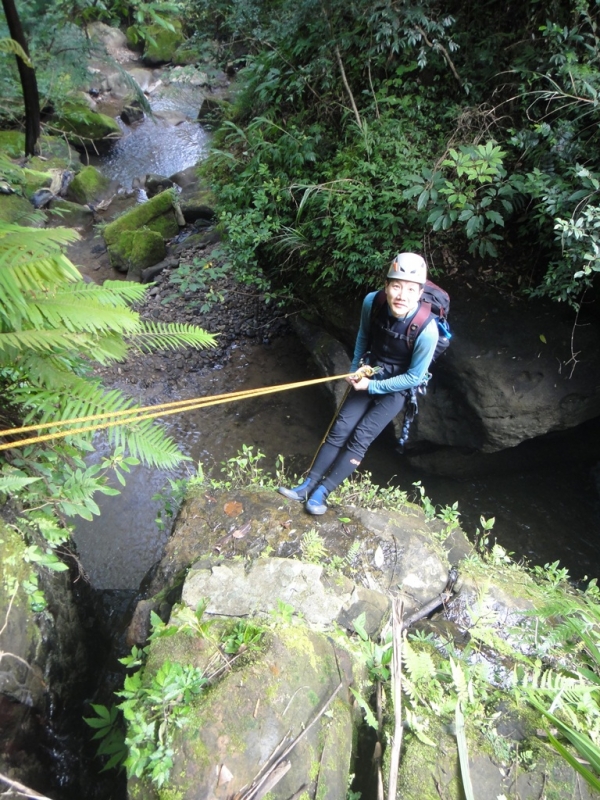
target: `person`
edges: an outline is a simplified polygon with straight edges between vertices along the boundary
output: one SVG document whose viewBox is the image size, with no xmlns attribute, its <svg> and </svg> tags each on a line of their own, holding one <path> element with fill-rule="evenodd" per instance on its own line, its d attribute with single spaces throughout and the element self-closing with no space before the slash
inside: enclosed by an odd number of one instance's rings
<svg viewBox="0 0 600 800">
<path fill-rule="evenodd" d="M 350 370 L 351 374 L 346 380 L 352 388 L 303 483 L 293 488 L 279 487 L 278 492 L 290 499 L 305 502 L 305 510 L 312 515 L 323 515 L 328 509 L 326 501 L 328 495 L 359 466 L 370 444 L 403 409 L 406 402 L 406 391 L 421 384 L 426 377 L 438 340 L 438 328 L 433 313 L 425 322 L 411 348 L 408 338 L 411 322 L 417 314 L 427 276 L 427 264 L 421 255 L 406 252 L 398 254 L 392 262 L 385 280 L 385 301 L 380 310 L 373 313 L 373 304 L 378 292 L 371 292 L 365 297 Z M 362 376 L 358 368 L 362 362 L 381 369 L 371 378 Z"/>
</svg>

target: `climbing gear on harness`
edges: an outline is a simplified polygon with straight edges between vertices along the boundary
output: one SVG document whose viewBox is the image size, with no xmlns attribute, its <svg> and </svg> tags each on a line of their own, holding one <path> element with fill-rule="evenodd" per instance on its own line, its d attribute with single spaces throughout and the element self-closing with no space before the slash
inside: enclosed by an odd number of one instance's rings
<svg viewBox="0 0 600 800">
<path fill-rule="evenodd" d="M 279 487 L 277 491 L 282 495 L 291 500 L 305 502 L 308 498 L 311 488 L 315 482 L 311 479 L 307 478 L 303 483 L 296 487 L 291 489 L 284 487 Z"/>
<path fill-rule="evenodd" d="M 428 372 L 423 382 L 418 387 L 413 387 L 405 392 L 406 400 L 403 423 L 400 437 L 398 439 L 398 445 L 396 449 L 402 454 L 404 454 L 404 449 L 407 442 L 411 426 L 418 412 L 418 395 L 425 396 L 427 389 L 427 385 L 432 376 Z"/>
<path fill-rule="evenodd" d="M 329 494 L 329 491 L 321 483 L 310 496 L 305 505 L 305 510 L 312 515 L 324 515 L 328 509 L 328 507 L 325 501 Z"/>
<path fill-rule="evenodd" d="M 413 282 L 424 285 L 427 279 L 427 266 L 425 261 L 422 256 L 414 253 L 400 253 L 395 257 L 390 266 L 387 276 L 387 280 L 404 280 Z"/>
<path fill-rule="evenodd" d="M 348 385 L 343 396 L 323 437 L 308 468 L 309 474 L 314 464 L 318 455 L 330 432 L 332 427 L 336 420 L 348 396 L 352 386 Z M 376 367 L 361 363 L 358 370 L 350 375 L 350 377 L 360 379 L 364 377 L 370 377 L 382 371 L 382 367 L 374 366 Z"/>
</svg>

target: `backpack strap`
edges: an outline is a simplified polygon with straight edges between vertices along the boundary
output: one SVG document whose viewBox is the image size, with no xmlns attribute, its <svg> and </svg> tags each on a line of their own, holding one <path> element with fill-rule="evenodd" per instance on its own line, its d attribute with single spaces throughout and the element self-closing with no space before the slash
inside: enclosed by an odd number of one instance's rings
<svg viewBox="0 0 600 800">
<path fill-rule="evenodd" d="M 370 351 L 372 345 L 373 333 L 373 326 L 374 322 L 380 314 L 382 310 L 387 304 L 387 297 L 384 290 L 379 290 L 373 299 L 371 309 L 368 340 L 367 347 L 367 351 Z"/>
<path fill-rule="evenodd" d="M 413 350 L 415 342 L 422 329 L 432 314 L 432 307 L 430 303 L 421 300 L 420 306 L 408 329 L 407 336 L 409 348 Z"/>
</svg>

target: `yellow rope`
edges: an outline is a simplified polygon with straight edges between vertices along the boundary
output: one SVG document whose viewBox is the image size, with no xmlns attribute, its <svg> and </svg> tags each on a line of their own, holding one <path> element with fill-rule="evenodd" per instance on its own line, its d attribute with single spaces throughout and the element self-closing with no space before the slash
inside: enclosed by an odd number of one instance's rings
<svg viewBox="0 0 600 800">
<path fill-rule="evenodd" d="M 358 373 L 346 374 L 275 386 L 241 391 L 219 395 L 196 398 L 133 409 L 127 409 L 115 412 L 44 423 L 25 427 L 1 430 L 0 437 L 45 428 L 56 427 L 110 417 L 111 421 L 99 424 L 50 433 L 0 444 L 0 451 L 88 432 L 118 425 L 126 425 L 148 419 L 221 404 L 234 401 L 323 383 L 347 378 Z M 117 416 L 126 417 L 126 419 L 111 419 Z M 134 415 L 127 418 L 127 414 Z M 152 413 L 139 413 L 148 411 Z"/>
</svg>

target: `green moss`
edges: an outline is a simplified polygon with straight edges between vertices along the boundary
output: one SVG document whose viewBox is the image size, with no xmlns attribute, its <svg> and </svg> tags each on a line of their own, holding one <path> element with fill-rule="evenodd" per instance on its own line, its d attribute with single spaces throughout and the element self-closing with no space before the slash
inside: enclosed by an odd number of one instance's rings
<svg viewBox="0 0 600 800">
<path fill-rule="evenodd" d="M 110 182 L 108 178 L 103 175 L 94 167 L 90 165 L 83 168 L 74 178 L 71 182 L 68 189 L 68 198 L 83 205 L 88 203 L 99 197 L 108 187 Z"/>
<path fill-rule="evenodd" d="M 143 55 L 145 61 L 152 64 L 156 64 L 165 63 L 171 61 L 176 50 L 184 42 L 184 36 L 182 32 L 182 26 L 180 20 L 170 20 L 175 30 L 171 31 L 157 25 L 153 25 L 146 28 L 145 31 L 147 37 Z"/>
<path fill-rule="evenodd" d="M 39 171 L 33 169 L 23 168 L 24 187 L 23 190 L 25 195 L 28 197 L 36 192 L 39 188 L 49 188 L 52 182 L 52 175 L 47 172 Z"/>
<path fill-rule="evenodd" d="M 183 66 L 188 65 L 195 64 L 201 61 L 203 56 L 200 43 L 196 44 L 189 40 L 182 43 L 175 51 L 172 56 L 172 61 L 174 64 Z"/>
<path fill-rule="evenodd" d="M 52 201 L 51 207 L 48 213 L 49 217 L 63 226 L 70 227 L 78 227 L 83 226 L 92 220 L 92 211 L 87 207 L 65 200 L 60 199 Z"/>
<path fill-rule="evenodd" d="M 9 131 L 0 131 L 0 150 L 12 158 L 18 158 L 24 155 L 25 142 L 25 138 L 24 134 L 18 131 L 11 130 Z"/>
<path fill-rule="evenodd" d="M 134 272 L 139 271 L 160 261 L 166 256 L 166 248 L 163 238 L 160 234 L 146 228 L 135 231 L 125 231 L 120 234 L 116 242 L 107 248 L 112 266 L 123 271 L 128 270 Z"/>
<path fill-rule="evenodd" d="M 102 233 L 108 246 L 116 243 L 121 233 L 140 229 L 144 227 L 161 234 L 165 238 L 170 238 L 178 233 L 179 227 L 173 210 L 174 198 L 173 190 L 169 189 L 157 195 L 146 202 L 126 212 L 117 219 L 107 225 Z"/>
<path fill-rule="evenodd" d="M 80 106 L 74 103 L 67 103 L 61 110 L 60 115 L 57 121 L 58 126 L 70 134 L 69 139 L 78 145 L 82 139 L 97 142 L 104 140 L 113 141 L 122 136 L 122 132 L 117 122 L 109 116 L 91 110 L 86 106 Z"/>
<path fill-rule="evenodd" d="M 23 226 L 36 227 L 40 225 L 45 218 L 44 212 L 36 211 L 27 199 L 18 195 L 14 194 L 12 195 L 0 195 L 0 219 L 6 222 L 19 224 Z"/>
</svg>

